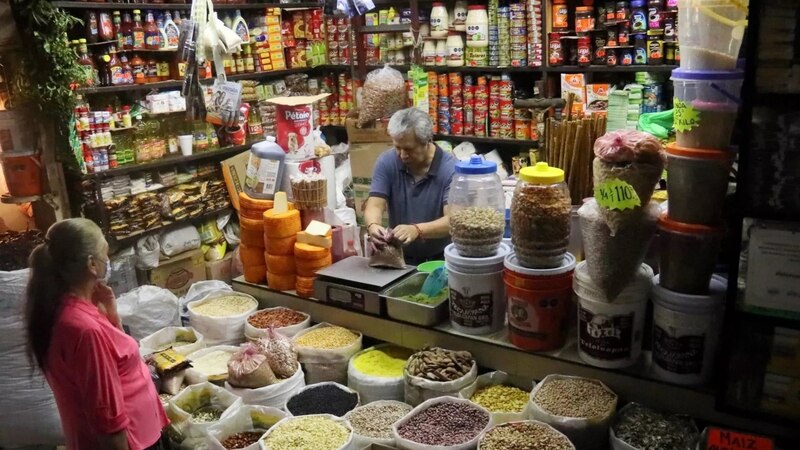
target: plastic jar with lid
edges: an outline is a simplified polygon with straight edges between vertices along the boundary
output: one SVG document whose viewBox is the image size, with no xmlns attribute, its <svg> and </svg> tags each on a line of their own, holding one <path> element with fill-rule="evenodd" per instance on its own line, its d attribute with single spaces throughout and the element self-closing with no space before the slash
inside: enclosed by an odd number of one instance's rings
<svg viewBox="0 0 800 450">
<path fill-rule="evenodd" d="M 275 193 L 279 190 L 284 170 L 286 153 L 276 142 L 275 136 L 267 136 L 265 141 L 256 143 L 252 145 L 246 172 L 245 183 L 245 193 L 253 198 L 262 199 L 272 199 Z"/>
<path fill-rule="evenodd" d="M 543 162 L 539 162 L 534 166 L 521 169 L 518 183 L 513 196 L 511 208 L 511 217 L 512 241 L 520 264 L 524 267 L 537 269 L 558 267 L 561 263 L 569 242 L 571 205 L 569 190 L 564 180 L 564 171 L 550 166 Z"/>
<path fill-rule="evenodd" d="M 681 147 L 675 143 L 667 145 L 668 168 L 668 183 L 669 213 L 671 218 L 680 222 L 709 225 L 718 224 L 722 218 L 724 200 L 728 190 L 730 171 L 734 154 L 728 150 L 719 150 Z"/>
<path fill-rule="evenodd" d="M 633 33 L 646 32 L 647 28 L 648 13 L 645 7 L 646 5 L 646 0 L 631 0 L 631 30 Z"/>
<path fill-rule="evenodd" d="M 593 30 L 595 25 L 594 20 L 594 8 L 591 6 L 582 6 L 576 8 L 575 17 L 575 26 L 576 32 L 581 33 L 585 33 Z"/>
<path fill-rule="evenodd" d="M 485 5 L 470 5 L 466 23 L 467 26 L 466 33 L 467 40 L 466 45 L 469 47 L 488 47 L 488 16 Z"/>
<path fill-rule="evenodd" d="M 449 18 L 447 9 L 444 3 L 437 2 L 432 5 L 430 17 L 430 36 L 434 38 L 446 38 L 448 33 Z"/>
<path fill-rule="evenodd" d="M 455 31 L 450 31 L 446 42 L 447 52 L 447 56 L 446 65 L 450 67 L 460 67 L 464 65 L 464 43 L 461 32 Z"/>
<path fill-rule="evenodd" d="M 455 171 L 450 187 L 448 202 L 450 209 L 450 229 L 453 242 L 459 254 L 464 257 L 487 257 L 495 254 L 502 240 L 505 229 L 505 198 L 501 181 L 497 173 L 497 163 L 483 159 L 480 155 L 472 155 L 469 161 L 463 161 L 456 164 Z"/>
<path fill-rule="evenodd" d="M 569 10 L 566 0 L 553 0 L 552 15 L 553 13 L 552 24 L 552 31 L 564 31 L 568 30 L 569 26 L 568 20 Z"/>
<path fill-rule="evenodd" d="M 446 42 L 443 40 L 436 40 L 435 63 L 436 66 L 445 66 L 447 58 L 447 51 Z"/>
<path fill-rule="evenodd" d="M 462 31 L 462 32 L 466 30 L 466 20 L 468 12 L 468 6 L 467 1 L 463 0 L 459 0 L 455 2 L 453 13 L 454 12 L 453 26 L 456 31 Z"/>
<path fill-rule="evenodd" d="M 659 255 L 660 285 L 664 288 L 682 294 L 702 295 L 707 293 L 720 248 L 721 242 L 724 232 L 723 228 L 697 224 L 690 224 L 676 221 L 668 217 L 666 213 L 659 220 Z"/>
<path fill-rule="evenodd" d="M 433 66 L 436 62 L 436 42 L 433 40 L 425 40 L 423 45 L 422 54 L 423 64 Z"/>
</svg>

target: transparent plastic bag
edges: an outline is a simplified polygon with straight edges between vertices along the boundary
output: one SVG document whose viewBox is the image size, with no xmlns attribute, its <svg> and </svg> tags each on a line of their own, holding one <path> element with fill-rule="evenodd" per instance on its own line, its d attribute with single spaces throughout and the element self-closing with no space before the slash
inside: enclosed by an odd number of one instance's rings
<svg viewBox="0 0 800 450">
<path fill-rule="evenodd" d="M 383 68 L 374 70 L 367 74 L 362 90 L 362 97 L 359 106 L 359 117 L 358 122 L 359 126 L 364 126 L 375 120 L 390 116 L 397 111 L 406 107 L 407 96 L 405 80 L 400 72 L 386 64 Z"/>
<path fill-rule="evenodd" d="M 226 383 L 225 388 L 234 394 L 242 398 L 243 402 L 248 405 L 254 405 L 278 408 L 283 408 L 287 400 L 297 392 L 306 386 L 305 381 L 305 375 L 299 363 L 297 370 L 291 378 L 287 379 L 266 387 L 255 389 L 242 389 L 233 387 Z"/>
</svg>

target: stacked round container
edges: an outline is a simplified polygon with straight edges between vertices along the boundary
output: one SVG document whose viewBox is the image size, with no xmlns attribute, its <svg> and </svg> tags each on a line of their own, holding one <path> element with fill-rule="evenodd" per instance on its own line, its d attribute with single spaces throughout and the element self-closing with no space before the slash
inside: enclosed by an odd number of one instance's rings
<svg viewBox="0 0 800 450">
<path fill-rule="evenodd" d="M 265 255 L 267 263 L 267 283 L 270 288 L 283 291 L 295 290 L 296 284 L 295 242 L 297 233 L 301 231 L 301 213 L 292 206 L 286 206 L 286 193 L 280 192 L 276 194 L 275 207 L 263 213 L 263 230 L 264 242 L 269 242 Z"/>
<path fill-rule="evenodd" d="M 263 283 L 266 278 L 267 267 L 266 269 L 265 244 L 263 226 L 263 213 L 273 207 L 273 200 L 255 199 L 241 191 L 239 198 L 240 239 L 241 244 L 239 249 L 245 280 L 250 283 Z"/>
</svg>

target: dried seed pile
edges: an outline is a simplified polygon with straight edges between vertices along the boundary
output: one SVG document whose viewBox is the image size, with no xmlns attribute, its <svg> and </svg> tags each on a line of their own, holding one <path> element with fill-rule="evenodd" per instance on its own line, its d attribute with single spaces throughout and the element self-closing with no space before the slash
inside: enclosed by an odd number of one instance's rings
<svg viewBox="0 0 800 450">
<path fill-rule="evenodd" d="M 375 402 L 359 407 L 348 413 L 347 418 L 351 424 L 354 432 L 362 436 L 379 439 L 388 439 L 393 437 L 392 425 L 398 420 L 410 412 L 413 408 L 409 405 L 397 402 L 391 403 L 380 403 Z"/>
<path fill-rule="evenodd" d="M 195 423 L 206 423 L 218 421 L 221 417 L 223 411 L 216 408 L 210 406 L 206 406 L 198 409 L 192 413 L 191 418 Z"/>
<path fill-rule="evenodd" d="M 294 338 L 294 342 L 297 346 L 324 349 L 341 348 L 352 344 L 358 339 L 358 335 L 342 327 L 335 326 L 317 328 Z"/>
<path fill-rule="evenodd" d="M 444 349 L 437 347 L 428 348 L 416 353 L 409 358 L 408 363 L 406 367 L 410 375 L 419 377 L 434 381 L 452 381 L 462 377 L 470 372 L 474 364 L 474 360 L 471 354 L 467 351 L 455 351 Z"/>
<path fill-rule="evenodd" d="M 262 329 L 266 329 L 270 327 L 280 328 L 298 324 L 304 321 L 307 316 L 300 312 L 285 308 L 278 308 L 276 309 L 260 311 L 252 315 L 248 319 L 248 323 L 254 327 Z"/>
<path fill-rule="evenodd" d="M 269 435 L 263 439 L 265 449 L 272 450 L 335 450 L 343 446 L 350 439 L 350 431 L 344 426 L 326 417 L 315 416 L 313 417 L 301 417 L 288 420 L 276 426 Z"/>
<path fill-rule="evenodd" d="M 556 186 L 527 185 L 519 187 L 513 198 L 511 209 L 512 242 L 515 248 L 519 262 L 524 266 L 536 268 L 541 265 L 542 259 L 551 259 L 563 254 L 566 250 L 570 233 L 570 224 L 571 204 L 567 193 Z"/>
<path fill-rule="evenodd" d="M 257 306 L 257 302 L 253 299 L 241 296 L 228 295 L 215 298 L 195 306 L 191 308 L 194 313 L 212 317 L 223 317 L 239 315 L 251 310 Z"/>
<path fill-rule="evenodd" d="M 292 415 L 297 416 L 316 414 L 330 414 L 339 417 L 343 416 L 355 408 L 358 402 L 358 398 L 357 394 L 342 389 L 332 384 L 323 384 L 317 386 L 311 387 L 291 397 L 287 404 L 286 408 Z"/>
<path fill-rule="evenodd" d="M 497 426 L 486 433 L 479 445 L 482 450 L 574 450 L 573 446 L 567 438 L 553 429 L 541 424 L 529 421 L 525 421 Z"/>
<path fill-rule="evenodd" d="M 468 207 L 456 211 L 450 215 L 450 229 L 453 242 L 461 256 L 470 257 L 485 257 L 493 255 L 502 239 L 505 229 L 505 218 L 504 213 L 489 207 Z"/>
<path fill-rule="evenodd" d="M 611 415 L 616 405 L 616 395 L 597 383 L 590 380 L 573 378 L 563 378 L 550 380 L 540 387 L 534 396 L 534 403 L 547 412 L 556 416 L 580 418 L 607 417 Z"/>
<path fill-rule="evenodd" d="M 640 450 L 687 450 L 693 447 L 695 441 L 698 437 L 698 431 L 690 418 L 685 416 L 663 413 L 632 403 L 621 412 L 612 428 L 617 438 Z"/>
<path fill-rule="evenodd" d="M 529 400 L 529 394 L 523 390 L 513 386 L 497 385 L 491 385 L 478 390 L 471 396 L 470 400 L 492 412 L 513 413 L 517 413 L 522 411 Z"/>
<path fill-rule="evenodd" d="M 398 434 L 405 439 L 422 444 L 440 446 L 448 446 L 460 444 L 470 441 L 483 431 L 489 422 L 489 415 L 476 407 L 465 403 L 443 402 L 432 405 L 409 419 L 406 423 L 398 427 Z"/>
<path fill-rule="evenodd" d="M 242 449 L 257 442 L 264 435 L 264 431 L 245 431 L 230 436 L 221 443 L 224 448 L 228 450 Z"/>
</svg>

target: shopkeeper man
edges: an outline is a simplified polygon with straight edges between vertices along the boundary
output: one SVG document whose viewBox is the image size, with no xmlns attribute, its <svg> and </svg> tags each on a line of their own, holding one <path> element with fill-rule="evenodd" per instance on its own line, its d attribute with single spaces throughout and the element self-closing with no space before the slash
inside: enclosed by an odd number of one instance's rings
<svg viewBox="0 0 800 450">
<path fill-rule="evenodd" d="M 403 242 L 406 262 L 414 265 L 430 260 L 442 258 L 445 246 L 449 244 L 448 192 L 457 160 L 433 143 L 433 126 L 428 114 L 416 108 L 409 108 L 396 112 L 390 119 L 387 130 L 392 140 L 394 148 L 388 150 L 380 155 L 374 168 L 371 187 L 364 213 L 367 230 L 371 237 L 380 241 L 384 230 L 382 223 L 383 213 L 388 210 L 389 222 L 396 238 Z"/>
</svg>

